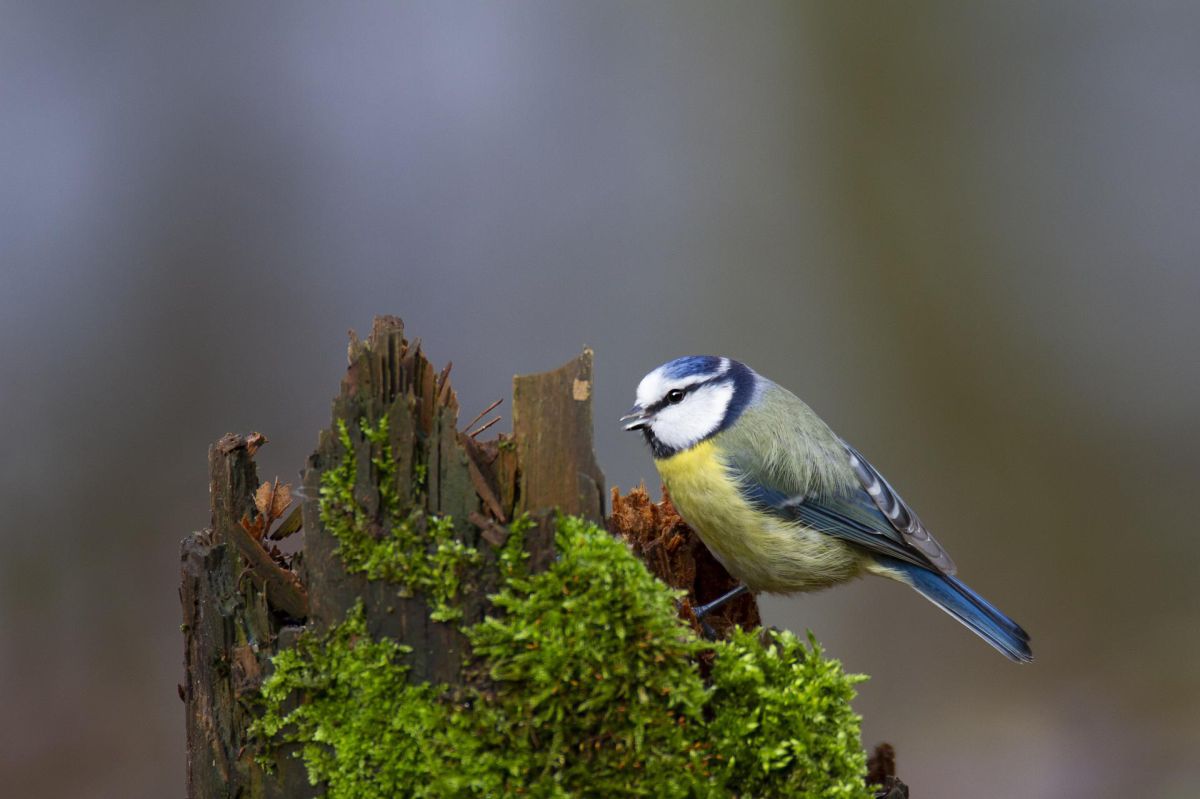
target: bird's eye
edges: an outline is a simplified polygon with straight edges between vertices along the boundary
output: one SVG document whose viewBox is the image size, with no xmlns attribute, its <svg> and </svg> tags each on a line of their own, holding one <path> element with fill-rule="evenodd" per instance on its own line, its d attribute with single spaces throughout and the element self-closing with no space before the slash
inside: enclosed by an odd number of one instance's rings
<svg viewBox="0 0 1200 799">
<path fill-rule="evenodd" d="M 673 389 L 667 393 L 666 397 L 669 403 L 673 404 L 677 404 L 682 401 L 685 395 L 684 391 L 680 389 Z"/>
</svg>

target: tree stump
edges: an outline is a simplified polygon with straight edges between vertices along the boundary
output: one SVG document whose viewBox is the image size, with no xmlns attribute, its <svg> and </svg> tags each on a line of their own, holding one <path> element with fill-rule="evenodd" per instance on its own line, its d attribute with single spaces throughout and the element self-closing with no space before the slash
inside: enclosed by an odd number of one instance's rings
<svg viewBox="0 0 1200 799">
<path fill-rule="evenodd" d="M 480 553 L 456 575 L 466 589 L 458 602 L 464 623 L 480 622 L 491 608 L 488 597 L 499 583 L 497 552 L 508 536 L 504 524 L 527 512 L 535 524 L 524 540 L 530 570 L 536 572 L 554 559 L 553 519 L 559 510 L 604 523 L 604 479 L 592 449 L 592 352 L 587 350 L 555 371 L 514 378 L 513 434 L 484 441 L 458 429 L 458 402 L 449 380 L 450 366 L 438 371 L 405 335 L 401 320 L 379 316 L 365 341 L 351 334 L 348 368 L 333 404 L 333 424 L 322 432 L 302 474 L 300 515 L 304 546 L 291 556 L 280 553 L 271 540 L 295 527 L 290 518 L 270 529 L 283 512 L 263 511 L 253 456 L 265 437 L 227 435 L 209 449 L 212 526 L 185 539 L 182 545 L 182 600 L 186 676 L 181 688 L 187 720 L 187 796 L 193 799 L 313 796 L 318 793 L 286 746 L 274 752 L 274 770 L 264 771 L 248 733 L 256 712 L 255 700 L 275 654 L 292 645 L 303 630 L 328 630 L 361 603 L 369 633 L 408 645 L 409 681 L 461 685 L 480 678 L 465 671 L 467 642 L 456 626 L 435 620 L 436 600 L 428 592 L 347 568 L 341 545 L 321 513 L 322 490 L 329 491 L 331 469 L 353 474 L 353 497 L 376 541 L 384 541 L 398 523 L 395 508 L 418 511 L 425 517 L 452 520 L 451 541 Z M 673 510 L 652 504 L 643 492 L 622 500 L 615 491 L 611 531 L 624 536 L 672 586 L 691 589 L 704 577 L 709 598 L 725 586 Z M 758 624 L 753 598 L 745 597 L 721 612 L 725 623 Z"/>
</svg>

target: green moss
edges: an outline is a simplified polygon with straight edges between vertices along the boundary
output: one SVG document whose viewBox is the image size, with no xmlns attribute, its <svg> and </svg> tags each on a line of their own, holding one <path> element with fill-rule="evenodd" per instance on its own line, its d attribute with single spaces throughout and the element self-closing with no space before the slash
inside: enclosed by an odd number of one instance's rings
<svg viewBox="0 0 1200 799">
<path fill-rule="evenodd" d="M 349 572 L 366 572 L 368 578 L 388 580 L 397 584 L 403 594 L 422 593 L 430 600 L 435 621 L 453 621 L 461 618 L 461 611 L 454 605 L 464 569 L 478 562 L 478 552 L 455 538 L 452 519 L 427 516 L 416 510 L 403 508 L 397 489 L 398 467 L 389 442 L 388 420 L 385 415 L 374 426 L 362 419 L 359 428 L 372 449 L 371 463 L 376 473 L 384 529 L 381 536 L 372 534 L 373 519 L 354 498 L 358 474 L 350 432 L 344 420 L 337 420 L 337 434 L 345 455 L 339 463 L 322 474 L 320 512 L 322 523 L 339 541 L 338 552 Z M 424 484 L 425 464 L 414 467 L 420 487 Z"/>
<path fill-rule="evenodd" d="M 810 784 L 813 774 L 863 775 L 867 760 L 860 743 L 859 720 L 849 706 L 855 694 L 853 686 L 866 677 L 845 674 L 837 661 L 826 659 L 810 632 L 808 648 L 790 631 L 763 633 L 736 630 L 729 640 L 718 644 L 710 678 L 713 687 L 707 703 L 711 718 L 707 731 L 712 740 L 721 742 L 710 761 L 716 779 L 729 790 L 747 796 L 797 796 L 856 797 L 864 795 L 862 776 L 828 784 L 815 794 Z"/>
<path fill-rule="evenodd" d="M 560 522 L 556 541 L 559 557 L 546 571 L 526 578 L 514 577 L 492 601 L 505 612 L 466 630 L 475 654 L 488 664 L 499 697 L 476 726 L 476 735 L 492 740 L 487 757 L 496 761 L 490 766 L 508 774 L 506 791 L 525 786 L 533 795 L 610 795 L 686 796 L 691 770 L 699 763 L 692 746 L 702 732 L 705 689 L 692 660 L 701 646 L 674 611 L 675 593 L 653 577 L 622 543 L 585 521 L 566 517 Z M 641 778 L 645 774 L 659 775 L 652 782 Z"/>
<path fill-rule="evenodd" d="M 848 706 L 858 679 L 787 632 L 762 640 L 758 633 L 740 632 L 715 645 L 698 640 L 676 614 L 677 594 L 655 579 L 623 544 L 589 522 L 564 517 L 557 530 L 558 559 L 543 573 L 527 575 L 521 540 L 529 522 L 515 523 L 499 559 L 505 587 L 492 599 L 502 612 L 464 630 L 493 683 L 487 691 L 408 684 L 404 647 L 390 640 L 369 638 L 360 609 L 324 636 L 305 634 L 295 649 L 279 654 L 262 690 L 266 708 L 255 730 L 263 739 L 298 743 L 313 783 L 324 785 L 328 797 L 458 796 L 867 797 L 858 718 Z M 708 682 L 702 678 L 696 657 L 705 649 L 716 649 Z"/>
<path fill-rule="evenodd" d="M 526 562 L 529 556 L 525 548 L 525 533 L 535 525 L 528 513 L 521 513 L 509 527 L 509 537 L 498 551 L 498 563 L 500 575 L 506 584 L 516 579 L 524 578 L 527 574 Z"/>
<path fill-rule="evenodd" d="M 415 793 L 395 780 L 438 771 L 448 763 L 444 746 L 450 707 L 439 701 L 433 686 L 408 684 L 402 656 L 408 649 L 388 639 L 370 640 L 361 606 L 324 638 L 304 634 L 294 649 L 283 651 L 273 658 L 274 671 L 261 690 L 267 709 L 254 726 L 255 735 L 298 742 L 312 783 L 327 782 L 330 798 L 369 796 L 436 795 Z M 436 735 L 443 744 L 433 760 L 434 752 L 413 743 Z M 308 700 L 285 712 L 284 708 L 295 691 L 307 695 Z"/>
</svg>

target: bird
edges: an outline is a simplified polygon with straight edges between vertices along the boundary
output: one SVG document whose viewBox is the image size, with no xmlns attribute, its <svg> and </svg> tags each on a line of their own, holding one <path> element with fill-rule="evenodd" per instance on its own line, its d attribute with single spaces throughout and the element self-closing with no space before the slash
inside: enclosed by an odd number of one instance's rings
<svg viewBox="0 0 1200 799">
<path fill-rule="evenodd" d="M 821 589 L 870 573 L 909 585 L 1015 663 L 1033 661 L 1029 634 L 957 577 L 954 562 L 905 501 L 859 451 L 842 439 L 799 397 L 740 362 L 724 356 L 698 355 L 676 358 L 647 373 L 636 388 L 636 404 L 620 421 L 628 431 L 641 431 L 677 511 L 740 585 L 695 611 L 699 620 L 741 592 L 791 594 Z"/>
</svg>

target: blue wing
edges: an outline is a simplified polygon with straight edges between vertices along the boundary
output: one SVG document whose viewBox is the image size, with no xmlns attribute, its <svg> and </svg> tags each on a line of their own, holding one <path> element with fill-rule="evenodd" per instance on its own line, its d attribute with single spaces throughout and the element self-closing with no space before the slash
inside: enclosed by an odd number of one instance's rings
<svg viewBox="0 0 1200 799">
<path fill-rule="evenodd" d="M 731 465 L 744 498 L 759 509 L 854 543 L 870 551 L 949 575 L 956 571 L 953 562 L 915 514 L 883 478 L 856 450 L 842 442 L 845 456 L 859 483 L 833 495 L 808 496 L 791 494 L 771 481 L 761 470 L 744 468 L 734 457 Z"/>
<path fill-rule="evenodd" d="M 889 484 L 856 450 L 842 442 L 849 465 L 859 482 L 831 495 L 814 496 L 796 495 L 773 483 L 763 470 L 745 469 L 733 458 L 729 464 L 743 497 L 756 508 L 855 544 L 873 553 L 879 562 L 1009 658 L 1020 663 L 1033 660 L 1028 632 L 952 575 L 955 566 L 938 543 Z"/>
</svg>

